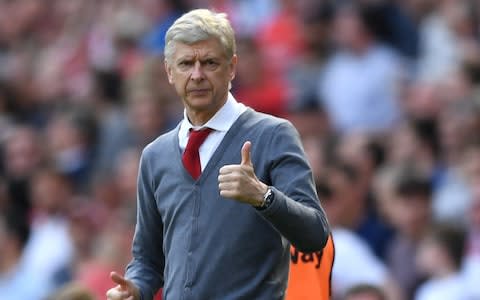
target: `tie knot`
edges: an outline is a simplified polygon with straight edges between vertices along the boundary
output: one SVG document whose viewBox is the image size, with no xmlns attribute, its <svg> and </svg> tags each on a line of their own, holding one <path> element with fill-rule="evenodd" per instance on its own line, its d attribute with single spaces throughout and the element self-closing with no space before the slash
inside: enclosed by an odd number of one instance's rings
<svg viewBox="0 0 480 300">
<path fill-rule="evenodd" d="M 191 129 L 190 132 L 189 140 L 188 141 L 187 148 L 199 150 L 198 149 L 200 146 L 205 140 L 211 132 L 213 130 L 210 128 L 206 128 L 199 130 L 195 130 Z"/>
</svg>

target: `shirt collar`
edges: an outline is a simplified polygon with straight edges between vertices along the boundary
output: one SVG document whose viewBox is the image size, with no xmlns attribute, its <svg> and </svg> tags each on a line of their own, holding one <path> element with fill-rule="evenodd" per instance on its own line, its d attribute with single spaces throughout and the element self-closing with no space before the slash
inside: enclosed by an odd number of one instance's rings
<svg viewBox="0 0 480 300">
<path fill-rule="evenodd" d="M 184 118 L 181 126 L 188 132 L 191 129 L 198 130 L 204 128 L 210 128 L 216 131 L 228 131 L 231 126 L 236 120 L 238 107 L 241 104 L 237 102 L 231 93 L 228 93 L 227 101 L 215 114 L 208 122 L 201 126 L 194 126 L 189 120 L 186 113 L 186 110 L 184 110 Z"/>
</svg>

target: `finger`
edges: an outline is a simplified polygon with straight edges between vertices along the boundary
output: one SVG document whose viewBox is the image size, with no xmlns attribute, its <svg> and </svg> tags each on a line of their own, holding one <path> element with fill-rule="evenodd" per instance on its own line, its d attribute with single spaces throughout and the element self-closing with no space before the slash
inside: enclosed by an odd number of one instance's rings
<svg viewBox="0 0 480 300">
<path fill-rule="evenodd" d="M 118 286 L 107 291 L 106 295 L 108 300 L 121 300 L 131 296 L 131 293 L 122 289 L 119 284 Z"/>
<path fill-rule="evenodd" d="M 220 196 L 222 196 L 224 198 L 235 198 L 237 195 L 237 193 L 232 190 L 220 190 Z"/>
<path fill-rule="evenodd" d="M 110 274 L 111 280 L 115 283 L 116 283 L 122 287 L 123 289 L 127 289 L 129 285 L 128 279 L 127 281 L 123 276 L 122 276 L 115 272 L 111 272 Z"/>
<path fill-rule="evenodd" d="M 232 173 L 220 174 L 218 177 L 218 182 L 221 183 L 238 181 L 242 178 L 241 177 L 240 173 L 236 172 L 230 172 Z"/>
<path fill-rule="evenodd" d="M 241 165 L 253 165 L 251 161 L 251 157 L 250 153 L 251 149 L 251 143 L 250 141 L 246 141 L 242 147 L 241 152 Z"/>
<path fill-rule="evenodd" d="M 225 174 L 229 174 L 241 170 L 240 165 L 226 165 L 222 167 L 221 167 L 219 171 L 219 174 L 223 175 Z"/>
<path fill-rule="evenodd" d="M 219 190 L 220 192 L 225 191 L 236 191 L 238 187 L 238 184 L 235 182 L 221 182 L 223 183 L 219 183 Z"/>
</svg>

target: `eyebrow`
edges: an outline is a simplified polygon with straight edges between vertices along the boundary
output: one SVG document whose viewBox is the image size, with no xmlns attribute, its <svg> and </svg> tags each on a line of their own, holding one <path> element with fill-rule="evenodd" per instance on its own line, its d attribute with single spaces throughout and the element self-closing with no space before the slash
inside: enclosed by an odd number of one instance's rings
<svg viewBox="0 0 480 300">
<path fill-rule="evenodd" d="M 201 56 L 200 60 L 219 59 L 221 59 L 224 55 L 221 54 L 217 55 L 214 53 L 208 52 Z M 186 60 L 192 60 L 196 57 L 198 57 L 197 55 L 193 55 L 189 53 L 187 54 L 185 54 L 177 58 L 177 61 Z"/>
</svg>

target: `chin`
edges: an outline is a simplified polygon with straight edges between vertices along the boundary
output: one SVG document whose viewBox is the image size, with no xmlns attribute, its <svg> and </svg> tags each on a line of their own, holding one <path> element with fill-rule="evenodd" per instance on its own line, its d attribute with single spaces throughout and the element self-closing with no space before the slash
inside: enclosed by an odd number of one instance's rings
<svg viewBox="0 0 480 300">
<path fill-rule="evenodd" d="M 202 108 L 205 109 L 212 106 L 213 102 L 211 98 L 209 97 L 190 97 L 187 102 L 187 103 L 191 108 L 200 109 Z"/>
<path fill-rule="evenodd" d="M 217 111 L 215 110 L 218 110 L 217 106 L 212 103 L 211 101 L 207 102 L 202 102 L 199 101 L 195 102 L 189 102 L 188 105 L 191 111 L 202 113 L 200 112 L 208 112 L 213 113 Z"/>
</svg>

